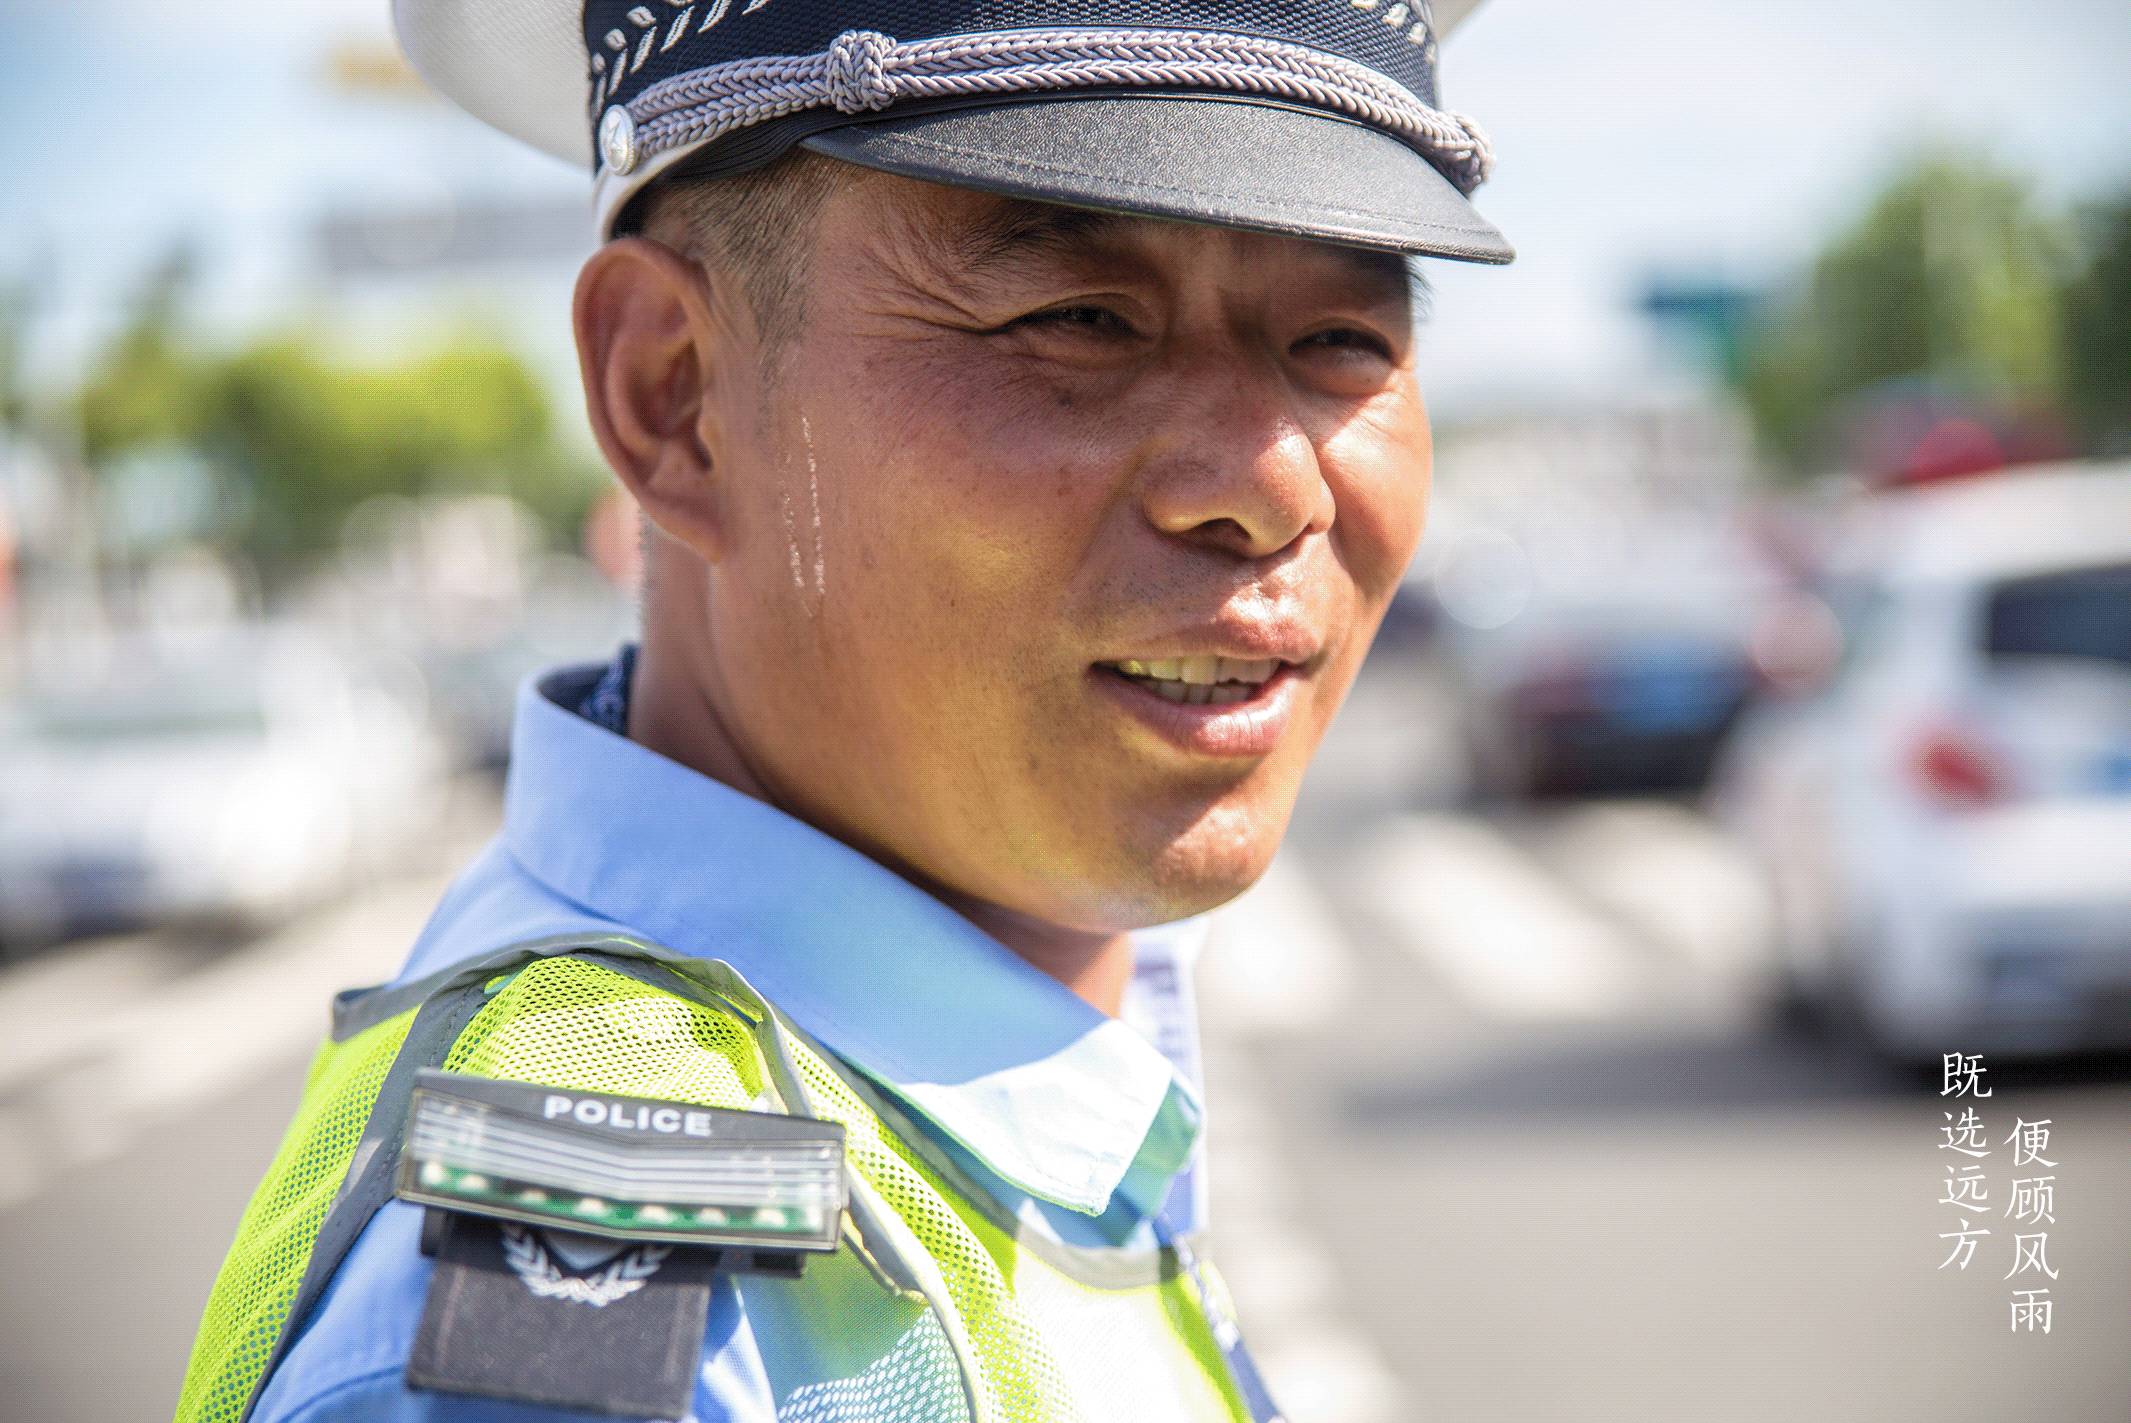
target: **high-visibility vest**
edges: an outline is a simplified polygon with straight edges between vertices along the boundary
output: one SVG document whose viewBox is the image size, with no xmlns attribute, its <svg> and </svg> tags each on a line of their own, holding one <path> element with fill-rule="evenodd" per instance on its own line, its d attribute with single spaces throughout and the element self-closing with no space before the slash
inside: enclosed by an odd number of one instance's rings
<svg viewBox="0 0 2131 1423">
<path fill-rule="evenodd" d="M 915 1423 L 1142 1423 L 1146 1420 L 1241 1423 L 1252 1415 L 1225 1362 L 1213 1321 L 1229 1319 L 1225 1285 L 1181 1245 L 1137 1252 L 1077 1248 L 1028 1234 L 903 1121 L 894 1106 L 778 1014 L 730 966 L 629 939 L 577 937 L 515 946 L 413 984 L 341 996 L 332 1037 L 315 1056 L 299 1110 L 241 1222 L 204 1314 L 177 1410 L 177 1423 L 238 1423 L 363 1226 L 389 1197 L 414 1074 L 425 1067 L 578 1091 L 812 1115 L 844 1126 L 852 1201 L 841 1247 L 811 1259 L 802 1277 L 730 1275 L 758 1332 L 798 1340 L 805 1380 L 779 1398 L 779 1419 Z"/>
</svg>

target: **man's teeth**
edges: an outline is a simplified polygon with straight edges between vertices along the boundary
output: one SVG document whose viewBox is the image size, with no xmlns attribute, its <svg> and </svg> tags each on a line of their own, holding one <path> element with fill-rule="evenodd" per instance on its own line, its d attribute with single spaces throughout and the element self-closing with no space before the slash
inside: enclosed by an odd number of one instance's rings
<svg viewBox="0 0 2131 1423">
<path fill-rule="evenodd" d="M 1223 704 L 1247 700 L 1282 665 L 1278 659 L 1246 660 L 1207 656 L 1148 661 L 1126 660 L 1113 664 L 1120 673 L 1136 680 L 1173 702 L 1196 704 Z"/>
</svg>

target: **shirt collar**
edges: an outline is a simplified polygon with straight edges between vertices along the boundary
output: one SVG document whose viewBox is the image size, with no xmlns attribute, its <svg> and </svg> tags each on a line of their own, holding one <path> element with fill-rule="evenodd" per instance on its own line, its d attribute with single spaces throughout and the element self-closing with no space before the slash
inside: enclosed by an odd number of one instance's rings
<svg viewBox="0 0 2131 1423">
<path fill-rule="evenodd" d="M 805 823 L 568 711 L 590 690 L 598 668 L 564 668 L 526 682 L 518 694 L 503 829 L 504 843 L 523 869 L 571 901 L 679 951 L 728 960 L 796 1023 L 1020 1190 L 1081 1212 L 1100 1213 L 1130 1173 L 1125 1199 L 1151 1209 L 1190 1154 L 1203 1115 L 1196 1090 L 1163 1053 L 1127 1024 L 1098 1011 L 908 880 Z"/>
</svg>

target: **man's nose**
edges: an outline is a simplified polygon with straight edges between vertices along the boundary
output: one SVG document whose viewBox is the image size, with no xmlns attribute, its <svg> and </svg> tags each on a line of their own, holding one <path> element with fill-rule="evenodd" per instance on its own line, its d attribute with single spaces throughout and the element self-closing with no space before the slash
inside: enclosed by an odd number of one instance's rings
<svg viewBox="0 0 2131 1423">
<path fill-rule="evenodd" d="M 1334 496 L 1319 464 L 1318 451 L 1294 411 L 1292 396 L 1277 371 L 1244 368 L 1236 361 L 1205 362 L 1179 382 L 1172 414 L 1143 462 L 1142 500 L 1148 519 L 1162 531 L 1244 558 L 1270 557 L 1308 533 L 1329 529 L 1334 515 Z"/>
</svg>

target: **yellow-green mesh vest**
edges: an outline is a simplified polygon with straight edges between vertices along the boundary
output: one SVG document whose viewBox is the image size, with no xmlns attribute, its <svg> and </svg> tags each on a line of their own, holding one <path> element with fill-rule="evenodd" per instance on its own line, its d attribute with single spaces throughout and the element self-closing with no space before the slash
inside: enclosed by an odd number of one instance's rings
<svg viewBox="0 0 2131 1423">
<path fill-rule="evenodd" d="M 627 965 L 601 956 L 549 953 L 489 979 L 484 999 L 442 1058 L 446 1070 L 579 1090 L 742 1108 L 764 1102 L 772 1070 L 755 1033 L 774 1032 L 815 1114 L 845 1126 L 849 1164 L 920 1246 L 935 1283 L 935 1301 L 891 1287 L 851 1243 L 811 1263 L 799 1281 L 736 1275 L 751 1321 L 797 1339 L 804 1377 L 780 1389 L 779 1423 L 939 1423 L 978 1414 L 994 1423 L 1109 1423 L 1246 1419 L 1191 1280 L 1164 1250 L 1134 1279 L 1075 1268 L 1083 1253 L 1023 1240 L 900 1135 L 830 1063 L 755 999 L 756 1014 L 642 960 Z M 177 1423 L 235 1423 L 244 1416 L 292 1313 L 312 1250 L 416 1014 L 412 1005 L 320 1049 L 297 1115 L 242 1220 L 205 1312 L 177 1410 Z M 739 979 L 724 964 L 694 964 Z M 1224 1288 L 1207 1267 L 1208 1288 Z"/>
</svg>

